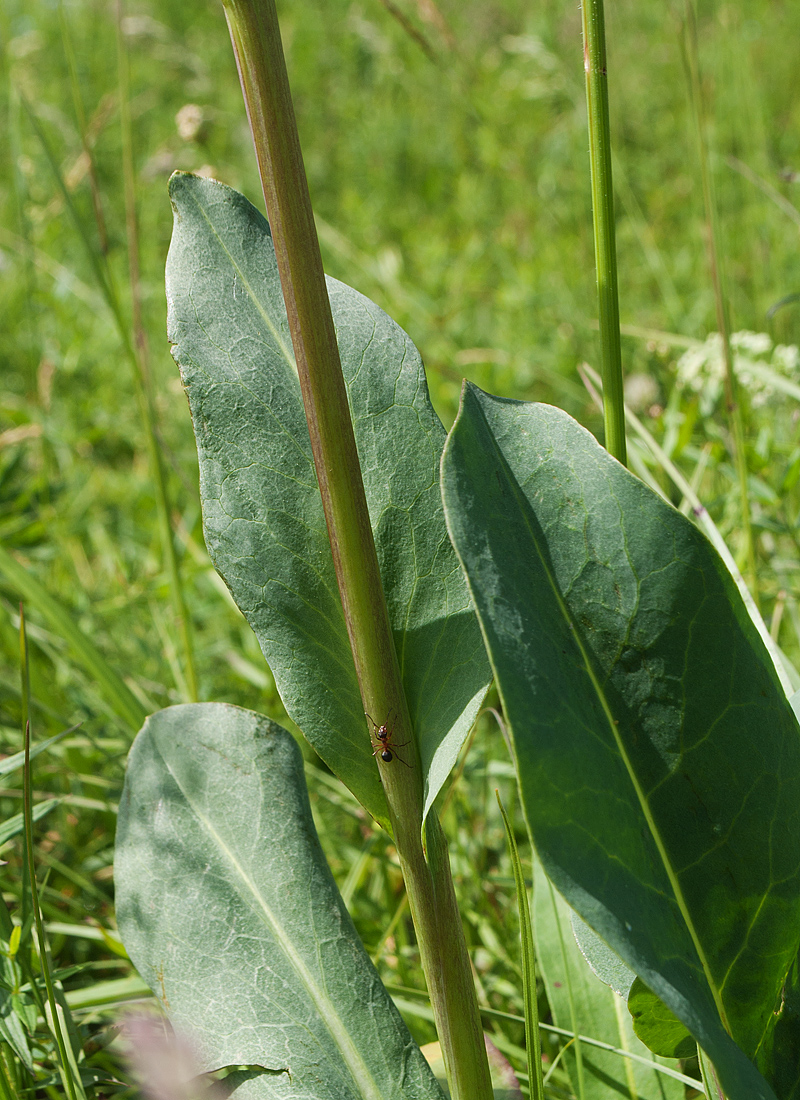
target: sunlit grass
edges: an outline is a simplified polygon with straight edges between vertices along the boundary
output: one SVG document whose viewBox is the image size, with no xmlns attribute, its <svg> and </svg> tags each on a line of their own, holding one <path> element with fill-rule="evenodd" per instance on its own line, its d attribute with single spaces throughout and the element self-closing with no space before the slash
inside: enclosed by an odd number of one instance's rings
<svg viewBox="0 0 800 1100">
<path fill-rule="evenodd" d="M 493 393 L 560 404 L 599 433 L 601 420 L 577 373 L 578 364 L 598 361 L 579 12 L 573 4 L 492 2 L 401 4 L 416 38 L 377 0 L 291 0 L 282 9 L 283 31 L 326 269 L 375 299 L 408 330 L 426 361 L 434 402 L 449 425 L 463 374 Z M 0 160 L 0 537 L 4 546 L 61 607 L 72 628 L 60 630 L 28 594 L 33 741 L 83 723 L 33 762 L 33 800 L 62 799 L 37 828 L 41 905 L 57 968 L 83 967 L 63 980 L 67 991 L 126 976 L 129 964 L 102 938 L 113 925 L 113 833 L 131 727 L 130 714 L 76 647 L 75 633 L 87 639 L 145 712 L 182 700 L 182 658 L 159 537 L 155 494 L 131 368 L 42 149 L 20 103 L 24 93 L 41 121 L 70 195 L 86 225 L 96 227 L 88 169 L 56 4 L 7 0 L 1 15 L 0 119 L 10 153 Z M 704 210 L 679 33 L 683 6 L 621 0 L 607 9 L 618 229 L 623 352 L 632 409 L 691 485 L 744 568 L 740 497 L 723 402 L 711 374 L 694 385 L 680 356 L 717 328 L 703 236 Z M 166 463 L 178 557 L 193 621 L 200 697 L 250 706 L 287 721 L 258 645 L 214 573 L 203 546 L 194 443 L 188 413 L 166 342 L 163 269 L 172 223 L 165 181 L 175 168 L 211 173 L 259 202 L 260 187 L 220 4 L 208 3 L 133 6 L 122 23 L 131 72 L 131 117 L 141 253 L 141 292 L 159 440 Z M 772 348 L 751 361 L 772 368 L 775 347 L 800 341 L 800 239 L 792 210 L 800 205 L 800 115 L 792 97 L 800 6 L 740 1 L 700 6 L 700 61 L 712 114 L 709 134 L 733 332 L 767 333 Z M 485 718 L 448 807 L 445 820 L 483 1007 L 520 1016 L 523 1007 L 513 912 L 513 884 L 493 788 L 510 791 L 512 782 L 495 724 Z M 798 394 L 750 385 L 744 370 L 742 410 L 762 612 L 774 638 L 796 664 L 800 656 Z M 421 981 L 397 863 L 386 839 L 309 753 L 308 776 L 321 837 L 365 943 L 389 984 L 419 990 Z M 64 4 L 108 239 L 107 265 L 123 302 L 130 301 L 114 11 L 83 0 Z M 19 752 L 18 585 L 0 572 L 0 753 Z M 19 919 L 23 851 L 16 839 L 2 849 L 4 896 Z M 677 506 L 683 498 L 660 461 L 644 448 L 640 468 Z M 106 1036 L 117 1009 L 81 1008 L 75 1019 L 93 1036 Z M 2 820 L 21 811 L 22 779 L 6 774 L 0 793 Z M 525 1029 L 516 1021 L 486 1020 L 502 1045 L 520 1048 Z M 90 1061 L 109 1075 L 125 1075 L 116 1039 Z M 421 1043 L 434 1038 L 432 1026 L 419 1014 L 408 1021 Z M 55 1073 L 52 1044 L 42 1041 L 41 1072 Z M 784 376 L 800 386 L 797 363 Z"/>
</svg>

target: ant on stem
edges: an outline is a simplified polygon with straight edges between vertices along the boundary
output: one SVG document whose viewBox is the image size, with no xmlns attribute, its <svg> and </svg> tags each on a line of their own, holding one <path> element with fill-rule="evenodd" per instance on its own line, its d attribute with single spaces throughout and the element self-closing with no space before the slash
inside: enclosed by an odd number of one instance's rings
<svg viewBox="0 0 800 1100">
<path fill-rule="evenodd" d="M 403 747 L 410 743 L 408 741 L 395 745 L 392 740 L 395 722 L 390 729 L 386 723 L 380 725 L 365 711 L 365 715 L 373 726 L 373 733 L 378 745 L 374 745 L 373 757 L 379 755 L 385 763 L 391 762 L 395 757 L 408 767 L 412 767 L 397 752 L 398 748 Z"/>
</svg>

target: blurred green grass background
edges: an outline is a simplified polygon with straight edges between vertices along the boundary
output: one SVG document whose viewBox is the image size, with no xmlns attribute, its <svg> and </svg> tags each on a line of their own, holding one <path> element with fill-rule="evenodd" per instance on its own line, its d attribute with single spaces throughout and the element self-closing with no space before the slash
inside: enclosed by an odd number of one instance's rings
<svg viewBox="0 0 800 1100">
<path fill-rule="evenodd" d="M 453 421 L 463 375 L 493 393 L 560 404 L 599 435 L 601 421 L 576 371 L 579 363 L 596 363 L 597 333 L 580 14 L 575 2 L 504 0 L 287 0 L 279 6 L 285 47 L 326 270 L 374 299 L 407 330 L 424 355 L 434 403 L 447 426 Z M 38 118 L 98 256 L 103 251 L 71 88 L 64 27 L 74 49 L 78 89 L 107 232 L 107 260 L 126 311 L 130 314 L 115 8 L 98 0 L 27 0 L 4 0 L 0 9 L 0 316 L 0 541 L 64 608 L 148 711 L 184 700 L 185 681 L 157 524 L 153 483 L 132 371 L 24 102 Z M 677 361 L 692 340 L 704 340 L 716 327 L 694 127 L 681 37 L 682 3 L 609 0 L 607 18 L 622 320 L 641 330 L 622 339 L 631 403 L 696 489 L 741 561 L 740 510 L 723 403 L 711 393 L 678 383 Z M 167 464 L 173 523 L 196 643 L 200 698 L 236 702 L 287 720 L 255 640 L 214 573 L 203 546 L 194 445 L 188 411 L 166 341 L 163 272 L 172 223 L 166 183 L 175 168 L 214 175 L 264 207 L 221 3 L 131 2 L 121 24 L 129 64 L 143 315 L 162 453 Z M 774 345 L 800 341 L 800 134 L 795 43 L 800 36 L 800 6 L 790 0 L 699 1 L 700 54 L 733 330 L 766 333 Z M 49 921 L 76 925 L 89 916 L 111 925 L 114 810 L 132 730 L 64 635 L 28 600 L 36 737 L 82 722 L 82 727 L 36 764 L 34 787 L 64 800 L 42 825 L 41 860 L 52 869 L 44 897 Z M 762 608 L 776 640 L 798 658 L 798 394 L 743 392 Z M 456 870 L 487 1004 L 515 1012 L 516 948 L 501 948 L 505 907 L 485 885 L 494 874 L 511 890 L 492 788 L 509 782 L 496 729 L 486 720 L 448 810 Z M 327 850 L 369 947 L 379 943 L 402 894 L 394 863 L 343 791 L 310 760 L 313 793 Z M 0 751 L 19 750 L 18 586 L 0 574 Z M 128 965 L 96 939 L 65 935 L 53 938 L 58 959 L 116 973 Z M 394 981 L 420 984 L 404 915 L 388 941 Z M 6 846 L 6 899 L 19 898 L 20 849 Z M 677 504 L 682 503 L 657 461 L 642 456 L 652 479 Z M 19 785 L 8 779 L 0 794 L 4 818 L 20 809 Z M 786 378 L 800 383 L 791 353 Z M 433 1034 L 417 1020 L 421 1040 Z"/>
</svg>

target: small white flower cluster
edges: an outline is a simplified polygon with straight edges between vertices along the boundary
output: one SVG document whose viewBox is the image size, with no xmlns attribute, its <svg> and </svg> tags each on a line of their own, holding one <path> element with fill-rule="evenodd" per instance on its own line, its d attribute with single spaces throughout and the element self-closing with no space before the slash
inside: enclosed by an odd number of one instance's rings
<svg viewBox="0 0 800 1100">
<path fill-rule="evenodd" d="M 763 405 L 776 392 L 768 377 L 772 372 L 800 383 L 800 351 L 796 345 L 774 345 L 768 334 L 743 331 L 731 335 L 730 339 L 735 373 L 738 381 L 746 389 L 753 408 Z M 687 350 L 677 362 L 677 384 L 698 394 L 700 411 L 703 416 L 709 415 L 717 405 L 724 392 L 724 376 L 725 370 L 722 337 L 717 333 L 711 333 L 704 342 Z"/>
</svg>

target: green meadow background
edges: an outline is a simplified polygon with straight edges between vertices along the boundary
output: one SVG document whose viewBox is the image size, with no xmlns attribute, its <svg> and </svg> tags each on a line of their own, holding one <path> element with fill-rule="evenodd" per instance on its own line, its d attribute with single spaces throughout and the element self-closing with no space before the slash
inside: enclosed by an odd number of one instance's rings
<svg viewBox="0 0 800 1100">
<path fill-rule="evenodd" d="M 0 562 L 0 753 L 20 749 L 19 605 L 24 594 L 30 624 L 33 740 L 82 724 L 34 763 L 34 797 L 62 799 L 37 827 L 43 904 L 56 966 L 64 968 L 78 1026 L 110 1041 L 89 1063 L 116 1080 L 101 1091 L 135 1094 L 113 1025 L 130 965 L 104 930 L 113 930 L 113 836 L 125 758 L 134 730 L 80 646 L 86 638 L 147 712 L 187 699 L 186 670 L 158 528 L 153 476 L 134 375 L 95 274 L 107 264 L 128 325 L 132 316 L 121 116 L 131 115 L 143 332 L 180 569 L 192 622 L 200 699 L 234 701 L 288 722 L 254 637 L 210 565 L 203 543 L 192 426 L 166 339 L 163 273 L 172 220 L 166 181 L 176 168 L 215 176 L 264 207 L 222 7 L 218 0 L 128 0 L 126 11 L 96 0 L 0 0 L 0 544 L 39 586 L 23 593 L 6 556 Z M 561 405 L 602 438 L 602 423 L 577 367 L 597 364 L 598 347 L 580 11 L 573 0 L 285 0 L 279 7 L 292 88 L 326 270 L 374 299 L 406 329 L 423 354 L 435 406 L 449 428 L 464 376 L 494 394 Z M 744 570 L 741 509 L 725 407 L 708 367 L 677 366 L 682 355 L 717 330 L 696 135 L 699 116 L 709 135 L 725 284 L 733 331 L 766 335 L 738 341 L 742 355 L 782 377 L 782 388 L 743 368 L 740 377 L 758 563 L 756 590 L 765 620 L 789 658 L 799 662 L 800 366 L 792 347 L 800 343 L 800 7 L 795 0 L 698 0 L 698 34 L 703 102 L 693 101 L 687 76 L 683 0 L 607 0 L 607 24 L 624 366 L 631 405 L 706 505 Z M 514 792 L 496 720 L 483 717 L 444 812 L 482 1003 L 513 1014 L 522 1009 L 513 892 L 493 788 Z M 395 855 L 350 796 L 308 751 L 309 783 L 324 845 L 366 945 L 394 986 L 420 990 L 421 979 Z M 18 836 L 0 848 L 3 896 L 21 919 L 22 851 Z M 662 463 L 640 448 L 638 469 L 687 512 Z M 0 775 L 0 821 L 21 809 L 21 772 Z M 487 1028 L 522 1068 L 520 1025 L 495 1019 Z M 55 1064 L 42 1030 L 37 1058 L 46 1084 Z M 421 1042 L 433 1038 L 432 1027 L 420 1013 L 406 1017 Z M 130 71 L 130 95 L 120 86 L 118 36 Z"/>
</svg>

